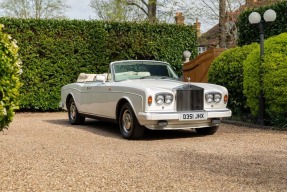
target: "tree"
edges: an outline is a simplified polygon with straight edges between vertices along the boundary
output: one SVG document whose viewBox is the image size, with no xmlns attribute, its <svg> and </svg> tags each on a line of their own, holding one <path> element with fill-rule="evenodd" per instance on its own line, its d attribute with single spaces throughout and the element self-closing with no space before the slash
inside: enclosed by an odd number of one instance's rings
<svg viewBox="0 0 287 192">
<path fill-rule="evenodd" d="M 145 20 L 145 17 L 147 17 L 150 23 L 154 23 L 157 21 L 156 14 L 156 10 L 157 0 L 150 0 L 147 2 L 143 0 L 91 0 L 90 5 L 93 8 L 100 19 L 110 21 L 140 21 Z"/>
<path fill-rule="evenodd" d="M 155 23 L 157 20 L 157 0 L 149 0 L 147 1 L 143 0 L 139 0 L 142 2 L 143 6 L 139 5 L 136 0 L 127 0 L 127 4 L 129 5 L 133 5 L 137 7 L 145 13 L 146 16 L 147 14 L 148 20 L 151 23 Z"/>
<path fill-rule="evenodd" d="M 133 7 L 127 6 L 127 3 L 123 0 L 91 0 L 90 5 L 92 7 L 99 18 L 100 19 L 106 21 L 115 21 L 119 22 L 126 21 L 139 21 L 143 20 L 144 16 L 141 11 L 136 10 L 138 9 L 133 9 Z"/>
<path fill-rule="evenodd" d="M 219 23 L 219 33 L 220 47 L 226 48 L 227 39 L 230 44 L 236 44 L 237 40 L 238 32 L 236 24 L 237 15 L 240 12 L 236 12 L 241 6 L 245 4 L 245 0 L 201 0 L 198 6 L 200 7 L 204 7 L 206 8 L 202 9 L 202 13 L 204 16 L 202 21 L 206 23 L 209 22 L 209 24 L 210 28 L 215 25 Z"/>
<path fill-rule="evenodd" d="M 226 35 L 225 28 L 224 24 L 225 25 L 226 9 L 226 0 L 220 0 L 219 7 L 219 35 L 220 33 L 219 38 L 219 46 L 222 48 L 226 48 Z"/>
<path fill-rule="evenodd" d="M 197 7 L 188 0 L 135 0 L 127 0 L 128 4 L 128 5 L 132 5 L 137 7 L 148 17 L 148 21 L 151 23 L 160 22 L 174 22 L 174 17 L 177 11 L 179 11 L 184 12 L 185 18 L 193 20 L 197 17 L 198 17 L 200 12 Z"/>
<path fill-rule="evenodd" d="M 193 5 L 195 4 L 190 4 L 189 0 L 153 0 L 155 1 L 149 0 L 150 1 L 144 0 L 91 0 L 90 6 L 94 9 L 98 17 L 103 20 L 126 21 L 140 21 L 147 20 L 152 23 L 157 22 L 162 22 L 173 23 L 175 14 L 179 9 L 183 12 L 187 22 L 193 22 L 199 14 L 198 8 Z M 123 10 L 125 11 L 118 11 Z"/>
<path fill-rule="evenodd" d="M 27 18 L 43 19 L 58 18 L 65 18 L 65 14 L 64 16 L 65 11 L 68 7 L 67 3 L 66 5 L 66 0 L 3 0 L 0 4 L 0 9 L 2 9 L 5 16 L 9 17 L 22 18 L 26 19 Z"/>
<path fill-rule="evenodd" d="M 202 1 L 198 1 L 197 7 L 200 11 L 201 12 L 202 20 L 203 20 L 213 26 L 215 24 L 219 22 L 219 14 L 220 2 L 223 0 L 200 0 Z M 225 11 L 228 12 L 233 12 L 237 10 L 240 6 L 244 5 L 246 0 L 225 0 Z"/>
<path fill-rule="evenodd" d="M 193 3 L 197 1 L 192 2 L 192 4 L 190 0 L 158 0 L 157 5 L 157 18 L 159 22 L 161 22 L 174 23 L 175 19 L 176 12 L 182 12 L 184 15 L 186 24 L 191 24 L 197 19 L 195 18 L 201 17 L 201 13 L 200 9 L 202 8 L 197 7 L 195 3 Z"/>
</svg>

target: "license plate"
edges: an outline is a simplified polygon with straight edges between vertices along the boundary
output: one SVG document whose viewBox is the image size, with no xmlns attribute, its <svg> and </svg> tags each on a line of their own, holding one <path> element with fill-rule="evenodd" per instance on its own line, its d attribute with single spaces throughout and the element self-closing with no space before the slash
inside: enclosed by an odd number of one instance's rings
<svg viewBox="0 0 287 192">
<path fill-rule="evenodd" d="M 207 118 L 207 113 L 203 112 L 200 112 L 196 113 L 184 113 L 180 114 L 179 119 L 179 120 L 183 120 L 181 121 L 186 120 L 206 120 Z"/>
</svg>

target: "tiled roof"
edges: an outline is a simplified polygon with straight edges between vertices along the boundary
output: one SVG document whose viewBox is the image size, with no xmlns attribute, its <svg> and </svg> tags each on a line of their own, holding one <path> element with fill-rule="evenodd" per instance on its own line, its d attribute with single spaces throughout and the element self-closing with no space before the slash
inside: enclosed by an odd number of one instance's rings
<svg viewBox="0 0 287 192">
<path fill-rule="evenodd" d="M 216 47 L 219 43 L 219 24 L 218 24 L 214 26 L 209 30 L 205 33 L 203 34 L 198 38 L 198 42 L 200 46 L 206 46 L 208 45 L 212 47 Z"/>
</svg>

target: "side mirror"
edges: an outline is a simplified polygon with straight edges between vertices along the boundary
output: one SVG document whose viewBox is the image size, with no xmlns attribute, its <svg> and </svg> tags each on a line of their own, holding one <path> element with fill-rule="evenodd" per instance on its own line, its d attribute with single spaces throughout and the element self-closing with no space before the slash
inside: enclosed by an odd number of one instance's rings
<svg viewBox="0 0 287 192">
<path fill-rule="evenodd" d="M 105 83 L 106 81 L 106 75 L 100 74 L 95 77 L 95 81 L 97 81 Z"/>
</svg>

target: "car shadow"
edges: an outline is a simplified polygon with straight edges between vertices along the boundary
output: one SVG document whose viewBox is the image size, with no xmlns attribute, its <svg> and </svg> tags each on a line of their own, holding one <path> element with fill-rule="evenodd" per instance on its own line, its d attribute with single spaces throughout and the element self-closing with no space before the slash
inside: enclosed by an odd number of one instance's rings
<svg viewBox="0 0 287 192">
<path fill-rule="evenodd" d="M 100 121 L 92 119 L 86 119 L 85 124 L 83 125 L 72 125 L 70 124 L 68 119 L 57 119 L 55 120 L 44 120 L 44 122 L 59 125 L 70 127 L 76 129 L 78 129 L 88 131 L 92 133 L 106 137 L 109 137 L 119 139 L 123 139 L 121 136 L 119 127 L 117 124 L 108 122 Z M 176 139 L 183 138 L 202 137 L 193 130 L 152 130 L 146 129 L 145 131 L 144 138 L 140 140 L 148 140 L 146 141 L 155 140 Z"/>
<path fill-rule="evenodd" d="M 83 125 L 72 125 L 70 124 L 68 119 L 56 119 L 54 120 L 44 120 L 44 122 L 50 123 L 52 124 L 59 125 L 72 128 L 73 129 L 78 129 L 91 132 L 92 133 L 103 136 L 108 137 L 121 139 L 120 131 L 118 125 L 113 123 L 105 122 L 92 119 L 86 119 L 85 124 Z"/>
<path fill-rule="evenodd" d="M 145 133 L 143 140 L 158 140 L 171 139 L 188 138 L 197 137 L 201 137 L 201 135 L 197 134 L 194 130 L 190 129 L 192 130 L 151 130 L 147 129 L 146 128 Z"/>
</svg>

